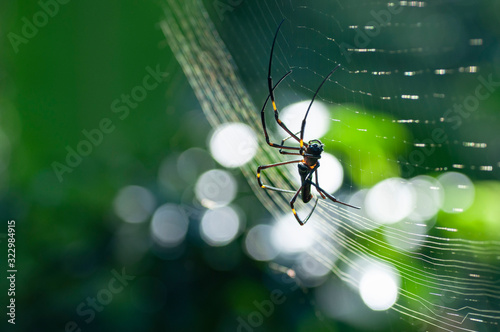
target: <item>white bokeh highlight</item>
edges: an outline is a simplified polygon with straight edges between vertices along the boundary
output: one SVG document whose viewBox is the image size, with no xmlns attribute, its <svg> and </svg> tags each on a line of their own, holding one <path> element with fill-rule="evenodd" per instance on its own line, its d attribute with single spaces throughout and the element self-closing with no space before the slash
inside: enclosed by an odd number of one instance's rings
<svg viewBox="0 0 500 332">
<path fill-rule="evenodd" d="M 444 191 L 442 185 L 435 179 L 429 176 L 423 175 L 410 179 L 410 183 L 413 187 L 415 192 L 415 207 L 409 217 L 411 220 L 421 222 L 428 220 L 437 214 L 443 203 L 444 199 Z"/>
<path fill-rule="evenodd" d="M 226 123 L 217 127 L 209 139 L 209 146 L 211 154 L 216 161 L 224 167 L 231 168 L 242 166 L 253 158 L 257 152 L 258 144 L 256 135 L 252 128 L 245 124 L 241 123 Z"/>
<path fill-rule="evenodd" d="M 329 193 L 333 193 L 337 191 L 342 185 L 344 176 L 344 173 L 342 165 L 338 159 L 332 155 L 324 151 L 321 156 L 320 162 L 320 166 L 318 169 L 318 174 L 320 187 Z"/>
<path fill-rule="evenodd" d="M 331 257 L 331 253 L 326 250 L 320 250 L 325 247 L 315 246 L 315 249 L 318 249 L 322 252 L 321 255 L 326 255 L 329 257 L 324 259 L 320 262 L 317 258 L 306 252 L 302 253 L 298 259 L 296 265 L 297 265 L 296 269 L 299 279 L 308 287 L 314 286 L 314 287 L 319 285 L 325 281 L 327 276 L 331 274 L 331 267 L 336 259 Z"/>
<path fill-rule="evenodd" d="M 161 246 L 170 248 L 175 247 L 182 243 L 187 233 L 189 224 L 189 220 L 186 214 L 175 204 L 166 204 L 159 207 L 154 214 L 150 226 L 151 235 L 154 241 Z"/>
<path fill-rule="evenodd" d="M 369 191 L 368 189 L 362 189 L 357 191 L 348 197 L 346 201 L 349 204 L 355 206 L 360 207 L 360 210 L 356 211 L 358 218 L 345 218 L 345 221 L 357 229 L 364 231 L 369 231 L 379 227 L 378 223 L 369 222 L 365 219 L 370 219 L 370 216 L 366 213 L 367 210 L 365 206 L 366 197 Z"/>
<path fill-rule="evenodd" d="M 280 251 L 273 245 L 272 238 L 273 226 L 261 224 L 253 227 L 249 230 L 245 238 L 244 246 L 246 251 L 249 256 L 255 260 L 260 261 L 269 261 L 277 257 Z"/>
<path fill-rule="evenodd" d="M 208 244 L 212 246 L 223 246 L 228 244 L 234 240 L 240 228 L 240 219 L 237 212 L 231 206 L 225 206 L 215 209 L 206 211 L 202 218 L 200 228 L 200 234 L 203 240 Z"/>
<path fill-rule="evenodd" d="M 328 108 L 323 103 L 318 100 L 315 100 L 311 107 L 306 121 L 306 125 L 304 139 L 306 141 L 313 139 L 319 139 L 328 132 L 330 124 L 330 120 Z M 300 131 L 302 122 L 311 101 L 303 101 L 291 104 L 283 108 L 280 112 L 280 118 L 292 132 L 296 133 Z M 278 125 L 280 134 L 283 138 L 290 136 Z"/>
<path fill-rule="evenodd" d="M 219 170 L 210 170 L 202 174 L 198 179 L 195 185 L 195 194 L 200 203 L 205 207 L 211 209 L 227 205 L 236 197 L 237 187 L 236 181 L 232 175 L 228 172 L 223 170 Z"/>
<path fill-rule="evenodd" d="M 441 209 L 448 213 L 460 213 L 468 209 L 473 203 L 475 195 L 475 188 L 471 180 L 464 174 L 456 172 L 448 172 L 439 176 L 437 179 L 443 187 L 444 193 L 444 201 Z"/>
<path fill-rule="evenodd" d="M 114 211 L 120 218 L 129 223 L 140 223 L 146 221 L 152 213 L 156 205 L 156 201 L 152 193 L 145 188 L 138 186 L 132 185 L 123 188 L 120 190 L 114 200 L 113 205 Z"/>
<path fill-rule="evenodd" d="M 329 193 L 333 194 L 342 186 L 344 175 L 343 167 L 339 160 L 334 156 L 326 152 L 323 152 L 319 161 L 321 167 L 317 168 L 320 187 Z M 301 179 L 299 174 L 297 170 L 297 164 L 292 164 L 288 166 L 290 170 L 294 177 L 294 183 L 297 185 L 297 189 L 301 184 Z M 315 176 L 313 176 L 311 180 L 315 181 Z M 316 189 L 313 189 L 313 193 L 317 193 Z"/>
<path fill-rule="evenodd" d="M 362 274 L 359 286 L 359 293 L 364 303 L 371 309 L 377 311 L 387 310 L 393 306 L 397 299 L 398 293 L 399 276 L 394 274 L 391 270 L 381 267 L 373 266 Z"/>
<path fill-rule="evenodd" d="M 274 225 L 272 232 L 272 244 L 282 253 L 286 255 L 293 255 L 305 251 L 314 244 L 314 232 L 312 227 L 303 227 L 299 225 L 292 213 L 280 217 Z"/>
<path fill-rule="evenodd" d="M 415 191 L 409 182 L 400 178 L 390 178 L 380 182 L 368 191 L 365 200 L 366 214 L 373 220 L 381 224 L 393 224 L 407 217 L 414 210 L 416 198 Z"/>
</svg>

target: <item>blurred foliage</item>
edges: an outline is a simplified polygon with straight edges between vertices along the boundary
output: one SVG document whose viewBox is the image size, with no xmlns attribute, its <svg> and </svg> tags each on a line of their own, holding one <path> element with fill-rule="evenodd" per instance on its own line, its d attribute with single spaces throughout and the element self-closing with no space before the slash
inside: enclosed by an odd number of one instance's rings
<svg viewBox="0 0 500 332">
<path fill-rule="evenodd" d="M 405 149 L 405 142 L 411 141 L 409 132 L 405 126 L 395 122 L 394 117 L 384 114 L 379 116 L 367 110 L 361 109 L 354 105 L 344 105 L 340 107 L 330 109 L 331 114 L 330 118 L 334 119 L 328 133 L 323 137 L 327 141 L 326 150 L 340 158 L 345 159 L 345 169 L 358 187 L 371 187 L 384 178 L 400 176 L 399 165 L 395 162 Z"/>
<path fill-rule="evenodd" d="M 463 233 L 467 234 L 467 239 L 483 241 L 487 240 L 492 241 L 500 241 L 500 206 L 497 205 L 500 198 L 500 182 L 496 181 L 480 181 L 474 183 L 475 191 L 475 196 L 473 204 L 466 210 L 462 213 L 455 213 L 453 214 L 441 212 L 439 216 L 439 222 L 443 225 L 447 225 L 458 229 L 462 234 L 456 234 L 461 237 Z"/>
</svg>

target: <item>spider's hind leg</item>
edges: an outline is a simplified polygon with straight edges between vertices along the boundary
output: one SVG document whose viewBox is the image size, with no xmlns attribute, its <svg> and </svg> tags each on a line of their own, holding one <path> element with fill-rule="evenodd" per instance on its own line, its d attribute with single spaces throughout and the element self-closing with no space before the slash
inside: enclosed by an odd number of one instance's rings
<svg viewBox="0 0 500 332">
<path fill-rule="evenodd" d="M 323 199 L 326 199 L 326 197 L 320 189 L 319 185 L 318 174 L 317 169 L 315 172 L 315 177 L 316 183 L 315 187 L 316 189 Z M 312 182 L 311 183 L 312 185 Z"/>
<path fill-rule="evenodd" d="M 294 206 L 297 198 L 302 189 L 302 185 L 297 191 L 294 196 L 290 201 L 290 203 L 289 203 L 295 218 L 301 226 L 305 225 L 305 224 L 310 218 L 314 212 L 318 202 L 318 198 L 316 198 L 315 202 L 313 207 L 304 220 L 301 220 Z"/>
<path fill-rule="evenodd" d="M 328 198 L 334 202 L 337 203 L 353 208 L 358 209 L 360 209 L 360 207 L 354 206 L 344 202 L 340 201 L 333 196 L 327 193 L 324 189 L 320 188 L 317 184 L 311 182 L 312 185 L 314 186 Z"/>
</svg>

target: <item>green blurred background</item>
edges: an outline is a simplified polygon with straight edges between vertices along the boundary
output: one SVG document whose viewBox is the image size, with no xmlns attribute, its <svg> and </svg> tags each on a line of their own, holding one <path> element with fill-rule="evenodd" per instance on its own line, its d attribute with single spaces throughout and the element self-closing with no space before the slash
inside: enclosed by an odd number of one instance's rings
<svg viewBox="0 0 500 332">
<path fill-rule="evenodd" d="M 293 282 L 283 283 L 282 276 L 265 263 L 253 261 L 242 250 L 245 230 L 229 245 L 218 247 L 208 246 L 199 236 L 199 220 L 204 208 L 199 205 L 193 193 L 197 176 L 205 170 L 223 167 L 208 159 L 196 166 L 192 177 L 182 176 L 176 166 L 180 154 L 193 147 L 208 150 L 207 141 L 211 128 L 159 25 L 164 16 L 161 2 L 143 1 L 70 2 L 59 5 L 58 12 L 31 38 L 13 48 L 11 31 L 21 36 L 25 17 L 30 18 L 42 8 L 36 1 L 9 1 L 0 5 L 2 48 L 0 56 L 0 189 L 2 220 L 16 220 L 16 327 L 7 325 L 5 315 L 0 323 L 8 331 L 70 331 L 74 323 L 84 331 L 232 331 L 238 327 L 238 317 L 245 317 L 256 309 L 254 302 L 268 299 L 273 289 L 282 289 L 287 298 L 257 331 L 324 331 L 365 330 L 347 322 L 330 318 L 315 307 L 315 296 L 306 287 L 296 290 Z M 220 2 L 230 7 L 221 21 L 217 2 L 204 2 L 209 14 L 232 55 L 250 96 L 259 107 L 267 94 L 265 84 L 269 44 L 280 17 L 294 18 L 302 4 L 309 7 L 308 15 L 284 26 L 284 34 L 290 36 L 284 49 L 294 51 L 293 64 L 303 63 L 323 75 L 331 61 L 316 66 L 296 43 L 305 45 L 298 25 L 317 26 L 321 32 L 337 21 L 364 21 L 353 17 L 326 17 L 330 6 L 348 6 L 330 2 L 282 4 L 279 0 L 265 5 L 250 0 L 238 2 Z M 453 131 L 449 141 L 412 174 L 440 174 L 432 169 L 458 162 L 468 165 L 494 165 L 493 172 L 480 172 L 470 167 L 460 170 L 476 183 L 476 201 L 465 214 L 439 213 L 437 224 L 459 228 L 458 238 L 476 240 L 500 240 L 498 201 L 500 194 L 498 179 L 499 146 L 498 139 L 500 94 L 496 90 L 460 131 Z M 395 160 L 402 155 L 408 158 L 413 146 L 402 144 L 404 136 L 410 141 L 428 137 L 434 127 L 430 124 L 423 127 L 383 124 L 371 119 L 370 114 L 385 114 L 385 119 L 437 118 L 431 110 L 444 107 L 439 100 L 424 103 L 425 109 L 406 105 L 401 101 L 388 104 L 368 97 L 343 92 L 333 97 L 350 111 L 337 116 L 353 123 L 353 128 L 368 128 L 400 137 L 393 145 L 359 139 L 357 132 L 343 132 L 342 136 L 349 146 L 364 146 L 354 159 L 345 145 L 330 145 L 331 152 L 343 156 L 354 169 L 349 175 L 354 187 L 368 188 L 384 178 L 401 175 L 409 177 Z M 425 70 L 448 66 L 454 68 L 473 63 L 489 74 L 500 75 L 500 62 L 498 4 L 486 1 L 475 2 L 459 1 L 455 4 L 442 2 L 435 12 L 443 12 L 466 28 L 463 38 L 483 38 L 484 44 L 480 52 L 466 52 L 456 60 L 449 54 L 423 59 L 413 55 L 389 56 L 373 55 L 365 66 L 390 70 L 419 68 Z M 168 203 L 181 204 L 189 209 L 190 226 L 185 241 L 174 249 L 159 248 L 149 237 L 148 222 L 125 224 L 114 211 L 113 204 L 120 190 L 131 185 L 141 186 L 152 193 L 154 207 Z M 83 131 L 97 129 L 104 118 L 110 119 L 114 129 L 85 157 L 59 180 L 54 171 L 54 162 L 64 163 L 69 147 L 75 149 L 84 137 Z M 229 169 L 239 185 L 235 204 L 246 221 L 246 229 L 261 223 L 271 223 L 272 219 L 238 169 Z M 149 72 L 147 68 L 160 68 L 164 79 L 121 120 L 112 103 L 140 84 Z M 89 320 L 77 312 L 78 306 L 107 286 L 111 278 L 124 270 L 134 278 Z M 446 86 L 446 93 L 456 102 L 477 84 L 474 78 L 459 77 L 416 81 L 415 91 Z M 401 83 L 391 78 L 379 83 L 344 71 L 335 78 L 346 85 L 368 91 L 376 86 L 380 95 L 401 93 Z M 393 310 L 379 314 L 374 330 L 413 330 L 411 326 Z M 319 78 L 298 70 L 291 87 L 316 87 Z M 488 142 L 485 150 L 463 150 L 464 141 Z M 354 2 L 352 13 L 364 17 L 370 11 L 365 2 Z M 369 153 L 385 156 L 374 160 L 394 160 L 367 167 L 365 161 Z M 6 303 L 5 269 L 2 263 L 0 287 L 2 306 Z M 309 49 L 321 49 L 321 39 L 310 39 Z M 1 262 L 5 261 L 6 237 L 2 237 Z M 350 72 L 362 67 L 361 59 L 349 65 Z M 346 29 L 341 37 L 348 41 L 354 36 Z M 390 48 L 392 40 L 382 40 L 383 47 Z M 286 71 L 286 64 L 277 61 L 276 67 Z M 292 95 L 283 98 L 293 102 L 300 97 Z M 446 48 L 447 39 L 427 42 L 440 43 Z M 364 117 L 352 116 L 358 108 Z M 401 28 L 401 40 L 406 36 L 405 28 Z M 365 169 L 377 174 L 366 177 Z M 335 132 L 325 135 L 335 141 Z M 3 223 L 0 235 L 7 232 Z"/>
</svg>

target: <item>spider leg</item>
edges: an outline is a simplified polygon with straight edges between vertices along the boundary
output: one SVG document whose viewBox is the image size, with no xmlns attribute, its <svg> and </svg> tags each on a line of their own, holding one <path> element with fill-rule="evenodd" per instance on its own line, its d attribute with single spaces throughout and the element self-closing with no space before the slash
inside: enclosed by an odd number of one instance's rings
<svg viewBox="0 0 500 332">
<path fill-rule="evenodd" d="M 274 48 L 279 31 L 284 21 L 284 18 L 280 23 L 276 31 L 273 41 L 271 49 L 269 62 L 268 73 L 268 84 L 269 94 L 274 112 L 276 122 L 293 138 L 299 143 L 299 138 L 289 130 L 285 124 L 279 119 L 279 112 L 276 105 L 274 94 L 274 90 L 275 86 L 273 88 L 273 83 L 271 73 L 272 62 L 273 56 Z M 291 71 L 285 75 L 282 79 L 288 75 Z M 302 150 L 302 145 L 301 148 Z"/>
<path fill-rule="evenodd" d="M 301 187 L 299 188 L 291 200 L 289 204 L 296 219 L 302 227 L 306 222 L 307 222 L 315 210 L 316 207 L 318 202 L 319 198 L 315 198 L 315 202 L 313 207 L 304 220 L 301 220 L 294 207 L 295 202 L 300 192 L 303 191 L 304 186 L 309 184 L 312 183 L 311 180 L 312 174 L 316 171 L 319 166 L 318 162 L 308 173 L 303 179 Z M 301 193 L 304 195 L 304 192 Z"/>
<path fill-rule="evenodd" d="M 360 207 L 357 207 L 346 203 L 338 200 L 333 196 L 329 194 L 317 184 L 312 182 L 311 183 L 312 185 L 316 187 L 316 189 L 324 194 L 328 198 L 334 202 L 357 209 L 360 209 Z"/>
<path fill-rule="evenodd" d="M 284 155 L 305 155 L 299 151 L 300 152 L 291 152 L 283 151 L 283 149 L 280 149 L 279 152 L 280 153 Z M 288 137 L 282 140 L 281 145 L 283 145 L 286 143 L 284 142 L 291 138 L 292 138 L 292 136 L 288 136 Z M 298 132 L 294 135 L 296 135 L 300 132 Z"/>
<path fill-rule="evenodd" d="M 261 188 L 280 192 L 294 193 L 294 191 L 278 188 L 266 185 L 263 184 L 261 178 L 261 171 L 265 169 L 284 165 L 288 164 L 297 163 L 301 162 L 301 160 L 295 160 L 291 161 L 283 162 L 272 164 L 259 166 L 257 170 L 257 177 L 258 183 Z"/>
<path fill-rule="evenodd" d="M 318 198 L 316 198 L 314 205 L 312 209 L 304 220 L 301 220 L 296 211 L 294 207 L 294 204 L 297 198 L 303 187 L 303 184 L 296 192 L 292 199 L 291 199 L 289 204 L 296 219 L 301 226 L 305 225 L 305 224 L 309 219 L 313 213 L 316 207 L 318 202 Z"/>
<path fill-rule="evenodd" d="M 290 136 L 286 137 L 286 138 L 282 140 L 282 144 L 284 144 L 284 142 L 293 137 L 291 136 Z M 297 133 L 294 134 L 297 135 L 301 132 L 297 132 Z"/>
<path fill-rule="evenodd" d="M 264 133 L 266 141 L 269 146 L 282 149 L 299 150 L 301 149 L 298 147 L 285 146 L 283 141 L 281 145 L 274 143 L 270 142 L 270 139 L 267 130 L 265 119 L 265 109 L 270 98 L 271 98 L 271 94 L 269 94 L 265 101 L 265 102 L 261 110 L 261 119 Z M 271 91 L 275 89 L 291 72 L 292 71 L 289 71 L 275 84 Z"/>
<path fill-rule="evenodd" d="M 340 64 L 338 64 L 324 79 L 319 86 L 315 92 L 315 93 L 309 105 L 301 125 L 300 139 L 299 141 L 301 150 L 305 144 L 303 141 L 306 123 L 306 119 L 310 110 L 311 107 L 319 91 L 324 84 L 329 78 L 340 66 Z"/>
<path fill-rule="evenodd" d="M 325 195 L 318 189 L 319 187 L 318 172 L 316 168 L 315 175 L 316 186 L 317 185 L 316 187 L 315 185 L 316 189 L 323 199 L 326 199 Z"/>
</svg>

